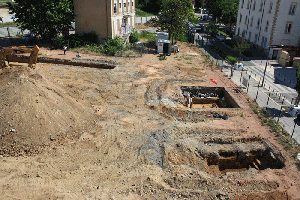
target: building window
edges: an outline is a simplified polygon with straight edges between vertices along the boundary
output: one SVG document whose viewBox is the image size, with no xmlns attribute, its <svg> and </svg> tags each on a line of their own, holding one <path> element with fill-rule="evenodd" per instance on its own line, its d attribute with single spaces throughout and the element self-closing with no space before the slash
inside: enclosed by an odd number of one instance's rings
<svg viewBox="0 0 300 200">
<path fill-rule="evenodd" d="M 269 25 L 269 21 L 267 21 L 266 24 L 265 30 L 267 33 Z"/>
<path fill-rule="evenodd" d="M 251 38 L 251 32 L 249 32 L 249 36 L 248 38 L 249 42 Z"/>
<path fill-rule="evenodd" d="M 258 18 L 257 27 L 256 28 L 258 29 L 260 25 L 260 18 Z"/>
<path fill-rule="evenodd" d="M 292 23 L 293 22 L 287 22 L 285 29 L 285 33 L 287 33 L 287 34 L 291 33 Z"/>
<path fill-rule="evenodd" d="M 296 8 L 297 4 L 298 3 L 291 3 L 290 10 L 289 8 L 289 13 L 290 15 L 294 15 L 295 13 Z"/>
<path fill-rule="evenodd" d="M 124 3 L 124 8 L 126 8 L 126 3 Z"/>
<path fill-rule="evenodd" d="M 251 19 L 250 26 L 253 26 L 253 22 L 254 18 L 252 17 Z"/>
<path fill-rule="evenodd" d="M 242 37 L 246 37 L 247 31 L 245 29 L 242 33 Z"/>
<path fill-rule="evenodd" d="M 132 8 L 134 5 L 132 1 L 132 3 Z"/>
<path fill-rule="evenodd" d="M 242 14 L 240 14 L 240 22 L 239 20 L 240 24 L 242 20 Z"/>
<path fill-rule="evenodd" d="M 238 35 L 239 37 L 240 33 L 240 28 L 238 28 L 237 36 Z"/>
<path fill-rule="evenodd" d="M 273 5 L 273 2 L 270 2 L 270 3 L 269 11 L 267 12 L 271 13 Z"/>
<path fill-rule="evenodd" d="M 248 10 L 250 6 L 250 4 L 249 0 L 248 0 L 247 7 Z"/>
<path fill-rule="evenodd" d="M 244 0 L 242 0 L 241 8 L 245 7 L 244 6 Z"/>
<path fill-rule="evenodd" d="M 130 2 L 128 2 L 128 7 L 130 7 Z"/>
<path fill-rule="evenodd" d="M 246 15 L 245 20 L 245 24 L 247 24 L 248 15 L 247 17 Z"/>
<path fill-rule="evenodd" d="M 253 11 L 255 11 L 256 5 L 256 1 L 254 1 L 253 6 Z"/>
<path fill-rule="evenodd" d="M 117 7 L 115 2 L 114 5 L 114 13 L 117 13 Z"/>
<path fill-rule="evenodd" d="M 258 34 L 255 34 L 255 42 L 253 43 L 257 44 L 258 42 Z"/>
<path fill-rule="evenodd" d="M 261 2 L 259 11 L 261 12 L 263 8 L 263 2 Z"/>
<path fill-rule="evenodd" d="M 264 41 L 265 38 L 263 37 L 262 36 L 261 47 L 263 47 Z"/>
<path fill-rule="evenodd" d="M 122 6 L 121 2 L 120 4 L 119 2 L 119 8 L 123 7 Z"/>
</svg>

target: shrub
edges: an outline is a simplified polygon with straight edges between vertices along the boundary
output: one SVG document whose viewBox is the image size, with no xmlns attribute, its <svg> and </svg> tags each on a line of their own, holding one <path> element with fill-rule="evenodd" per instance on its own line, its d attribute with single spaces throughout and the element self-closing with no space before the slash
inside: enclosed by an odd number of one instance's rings
<svg viewBox="0 0 300 200">
<path fill-rule="evenodd" d="M 64 45 L 68 45 L 68 41 L 66 40 L 65 40 L 64 36 L 61 36 L 57 34 L 54 40 L 53 41 L 51 48 L 52 49 L 59 49 L 63 48 Z"/>
<path fill-rule="evenodd" d="M 166 55 L 162 55 L 164 56 L 160 56 L 159 59 L 160 60 L 166 60 Z"/>
<path fill-rule="evenodd" d="M 155 41 L 156 37 L 157 36 L 153 33 L 147 32 L 148 31 L 144 31 L 139 34 L 139 38 L 148 39 L 150 41 Z"/>
<path fill-rule="evenodd" d="M 137 29 L 133 29 L 132 33 L 130 35 L 130 39 L 129 37 L 130 43 L 134 43 L 139 41 L 139 35 L 137 31 L 135 30 Z"/>
<path fill-rule="evenodd" d="M 188 43 L 189 39 L 186 33 L 185 32 L 180 34 L 179 33 L 177 40 L 178 38 L 178 41 L 184 42 Z"/>
<path fill-rule="evenodd" d="M 105 44 L 105 52 L 107 55 L 111 55 L 113 56 L 118 52 L 122 51 L 123 47 L 123 41 L 121 37 L 118 36 L 108 40 Z"/>
<path fill-rule="evenodd" d="M 235 57 L 233 57 L 229 55 L 227 55 L 226 58 L 229 62 L 233 64 L 238 62 L 239 60 Z"/>
</svg>

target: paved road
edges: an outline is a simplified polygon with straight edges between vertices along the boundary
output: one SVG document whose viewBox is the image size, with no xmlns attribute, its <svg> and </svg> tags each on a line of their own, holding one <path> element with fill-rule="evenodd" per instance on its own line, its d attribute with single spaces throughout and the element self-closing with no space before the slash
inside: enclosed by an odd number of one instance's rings
<svg viewBox="0 0 300 200">
<path fill-rule="evenodd" d="M 270 65 L 267 65 L 267 71 L 266 69 L 265 79 L 264 83 L 266 88 L 270 90 L 280 94 L 285 97 L 287 101 L 291 102 L 297 97 L 297 93 L 295 89 L 292 88 L 296 87 L 291 82 L 291 80 L 296 79 L 295 74 L 296 73 L 292 73 L 290 74 L 286 73 L 284 74 L 285 78 L 282 80 L 278 78 L 275 74 L 276 69 L 277 70 L 285 70 L 283 66 L 279 66 L 278 62 L 274 60 L 275 61 L 269 61 Z M 249 71 L 253 78 L 257 80 L 262 82 L 265 68 L 267 60 L 253 60 L 251 61 L 244 61 L 242 62 L 247 70 Z M 292 70 L 296 70 L 294 69 L 289 69 Z M 276 67 L 273 66 L 275 65 Z M 283 80 L 285 79 L 286 81 Z"/>
<path fill-rule="evenodd" d="M 285 100 L 274 93 L 267 88 L 263 87 L 258 87 L 258 83 L 259 83 L 256 79 L 250 78 L 250 82 L 248 90 L 248 94 L 252 99 L 256 99 L 256 95 L 257 96 L 257 100 L 256 102 L 258 103 L 260 107 L 265 108 L 270 111 L 271 115 L 273 119 L 277 120 L 284 125 L 284 128 L 291 136 L 293 132 L 293 137 L 293 138 L 297 140 L 298 143 L 300 143 L 300 126 L 296 124 L 295 129 L 294 129 L 295 121 L 294 122 L 295 117 L 290 116 L 285 110 L 280 108 L 283 104 L 287 108 L 290 104 L 290 102 Z M 241 77 L 241 72 L 236 70 L 233 74 L 232 80 L 238 85 L 242 85 L 241 81 L 240 83 Z M 244 72 L 246 71 L 242 72 L 242 81 L 244 77 L 247 78 L 249 77 L 249 73 Z M 229 69 L 225 69 L 224 71 L 229 77 L 231 73 Z M 245 86 L 244 88 L 243 86 L 244 91 L 247 91 Z M 268 102 L 268 97 L 270 93 L 270 98 Z"/>
<path fill-rule="evenodd" d="M 283 82 L 282 84 L 278 83 L 275 83 L 274 71 L 279 67 L 276 63 L 276 61 L 270 61 L 271 65 L 268 66 L 265 79 L 266 83 L 265 87 L 258 87 L 259 81 L 263 74 L 265 66 L 266 61 L 258 61 L 244 61 L 247 71 L 239 72 L 241 71 L 234 71 L 232 79 L 237 85 L 243 85 L 242 81 L 244 78 L 249 79 L 249 74 L 253 74 L 252 75 L 249 82 L 248 95 L 253 99 L 257 99 L 256 101 L 260 107 L 265 108 L 270 111 L 272 118 L 284 125 L 284 129 L 291 135 L 293 134 L 293 138 L 300 144 L 300 123 L 295 125 L 294 117 L 290 116 L 281 106 L 289 107 L 291 98 L 297 96 L 297 94 L 293 88 L 285 86 L 289 84 Z M 230 65 L 226 62 L 222 62 L 223 68 L 224 73 L 229 76 L 231 75 Z M 206 54 L 208 53 L 203 48 L 199 48 Z M 242 87 L 245 92 L 247 92 L 247 87 Z M 215 59 L 214 55 L 211 55 L 210 59 Z M 218 60 L 214 60 L 215 64 Z M 269 85 L 272 86 L 269 90 Z M 286 95 L 286 98 L 282 97 Z"/>
<path fill-rule="evenodd" d="M 21 34 L 21 29 L 17 27 L 10 27 L 9 30 L 11 38 L 13 36 L 18 36 L 16 35 Z M 8 36 L 8 31 L 6 27 L 2 27 L 4 28 L 0 28 L 0 37 L 8 37 L 9 35 Z M 30 31 L 26 30 L 22 33 L 26 34 L 29 33 L 29 32 Z"/>
</svg>

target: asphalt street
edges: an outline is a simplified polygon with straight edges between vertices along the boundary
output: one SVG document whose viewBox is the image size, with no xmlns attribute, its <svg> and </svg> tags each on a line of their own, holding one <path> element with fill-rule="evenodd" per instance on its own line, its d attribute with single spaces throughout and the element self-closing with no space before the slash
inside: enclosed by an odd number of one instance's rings
<svg viewBox="0 0 300 200">
<path fill-rule="evenodd" d="M 286 77 L 279 81 L 276 75 L 275 76 L 275 71 L 283 68 L 277 62 L 273 60 L 267 62 L 271 64 L 267 66 L 265 78 L 265 82 L 264 87 L 257 87 L 261 84 L 264 73 L 265 67 L 267 60 L 251 60 L 249 61 L 243 61 L 245 71 L 234 71 L 231 79 L 245 91 L 252 99 L 256 99 L 256 101 L 261 108 L 265 108 L 271 113 L 271 117 L 280 123 L 289 134 L 300 144 L 300 123 L 296 124 L 294 119 L 295 117 L 289 115 L 287 111 L 288 106 L 290 106 L 293 98 L 297 97 L 297 91 L 291 87 L 290 81 L 293 77 L 294 73 L 286 73 L 281 75 Z M 223 69 L 223 71 L 227 76 L 231 76 L 231 65 L 226 62 L 222 60 L 222 61 L 216 56 L 210 53 L 210 59 L 214 59 L 214 63 L 218 63 Z M 245 78 L 249 81 L 249 85 L 248 90 L 243 84 L 243 79 Z M 221 44 L 221 42 L 211 40 L 211 43 L 216 44 L 221 48 L 225 46 Z M 199 47 L 203 53 L 208 54 L 207 50 L 203 48 Z M 227 47 L 226 52 L 231 51 Z M 249 75 L 251 75 L 250 81 L 249 79 Z M 206 40 L 205 36 L 203 39 Z"/>
</svg>

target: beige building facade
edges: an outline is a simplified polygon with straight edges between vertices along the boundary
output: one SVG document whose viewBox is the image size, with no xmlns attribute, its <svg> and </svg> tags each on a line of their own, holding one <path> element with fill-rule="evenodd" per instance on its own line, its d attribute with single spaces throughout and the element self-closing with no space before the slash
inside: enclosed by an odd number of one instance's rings
<svg viewBox="0 0 300 200">
<path fill-rule="evenodd" d="M 100 40 L 107 40 L 108 38 L 112 38 L 116 36 L 122 36 L 131 32 L 134 27 L 135 23 L 135 0 L 74 0 L 75 24 L 75 32 L 80 35 L 84 33 L 95 32 Z"/>
<path fill-rule="evenodd" d="M 299 0 L 240 0 L 239 10 L 238 13 L 236 27 L 236 36 L 243 37 L 249 41 L 267 50 L 268 51 L 271 46 L 298 46 L 300 43 L 300 10 L 299 8 L 300 4 Z"/>
</svg>

